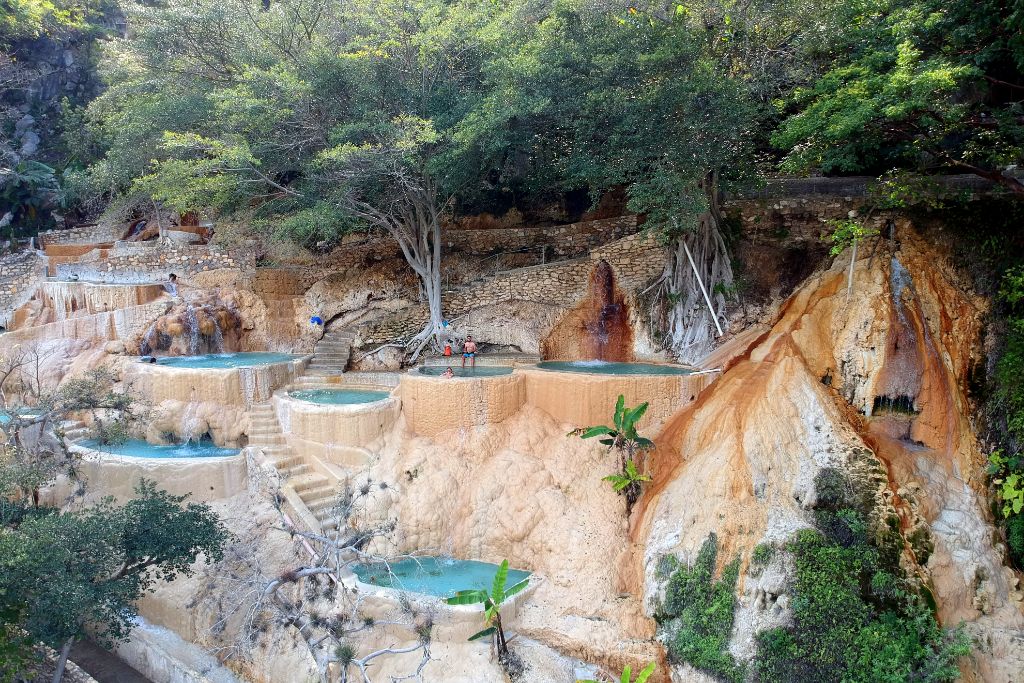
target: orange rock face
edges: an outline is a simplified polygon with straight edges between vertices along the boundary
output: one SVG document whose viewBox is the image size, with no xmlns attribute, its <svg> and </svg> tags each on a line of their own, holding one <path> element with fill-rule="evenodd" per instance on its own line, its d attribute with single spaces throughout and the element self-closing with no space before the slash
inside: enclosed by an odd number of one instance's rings
<svg viewBox="0 0 1024 683">
<path fill-rule="evenodd" d="M 847 291 L 849 252 L 839 257 L 831 269 L 811 277 L 781 308 L 775 323 L 761 334 L 751 334 L 715 360 L 726 368 L 721 379 L 669 420 L 659 437 L 652 465 L 655 480 L 634 514 L 633 538 L 643 547 L 643 566 L 636 575 L 651 578 L 658 558 L 670 552 L 691 560 L 710 531 L 719 534 L 721 563 L 747 554 L 759 541 L 784 541 L 797 529 L 810 525 L 815 496 L 813 477 L 823 467 L 839 467 L 876 486 L 879 508 L 898 516 L 905 537 L 915 530 L 929 538 L 935 550 L 919 559 L 912 543 L 903 561 L 909 571 L 919 576 L 935 595 L 940 621 L 951 626 L 963 620 L 972 635 L 985 644 L 963 668 L 967 680 L 1010 681 L 1024 669 L 1024 621 L 1016 577 L 1004 564 L 1004 554 L 987 511 L 982 455 L 971 425 L 972 406 L 966 389 L 969 370 L 980 358 L 979 338 L 985 309 L 983 300 L 969 293 L 943 256 L 905 224 L 898 227 L 897 238 L 866 249 L 855 266 L 852 292 Z M 741 575 L 741 597 L 733 648 L 739 656 L 752 654 L 754 632 L 775 622 L 760 581 Z M 767 590 L 773 600 L 789 589 L 783 586 Z M 649 582 L 646 594 L 654 596 L 657 586 Z"/>
</svg>

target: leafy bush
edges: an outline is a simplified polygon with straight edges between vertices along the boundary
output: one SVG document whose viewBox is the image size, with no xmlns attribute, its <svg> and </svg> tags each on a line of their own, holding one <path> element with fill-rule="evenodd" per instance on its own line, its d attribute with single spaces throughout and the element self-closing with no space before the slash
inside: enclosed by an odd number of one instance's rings
<svg viewBox="0 0 1024 683">
<path fill-rule="evenodd" d="M 763 567 L 769 563 L 774 556 L 775 552 L 775 548 L 772 544 L 766 543 L 759 544 L 753 549 L 751 557 L 751 565 L 758 567 Z"/>
<path fill-rule="evenodd" d="M 754 662 L 758 681 L 781 682 L 819 680 L 857 682 L 950 681 L 958 678 L 957 659 L 970 651 L 963 631 L 943 632 L 924 599 L 912 589 L 889 554 L 869 541 L 868 526 L 857 511 L 846 509 L 837 511 L 820 511 L 816 517 L 821 530 L 808 529 L 799 532 L 785 548 L 795 558 L 796 578 L 793 587 L 793 626 L 770 629 L 758 634 L 758 654 Z"/>
<path fill-rule="evenodd" d="M 743 670 L 728 651 L 728 643 L 733 623 L 736 600 L 735 588 L 739 572 L 739 559 L 734 560 L 725 567 L 719 580 L 714 580 L 718 548 L 717 536 L 712 532 L 704 542 L 693 565 L 689 567 L 680 565 L 669 578 L 665 602 L 656 617 L 672 663 L 687 663 L 721 680 L 738 681 L 743 680 Z"/>
<path fill-rule="evenodd" d="M 1008 545 L 1011 557 L 1018 566 L 1024 565 L 1024 454 L 1021 449 L 1024 438 L 1024 382 L 1020 381 L 1024 375 L 1024 266 L 1007 270 L 998 296 L 1009 310 L 1005 346 L 996 366 L 993 402 L 996 414 L 1003 423 L 1001 436 L 1002 446 L 990 455 L 988 471 L 995 489 L 996 504 L 1005 521 Z"/>
</svg>

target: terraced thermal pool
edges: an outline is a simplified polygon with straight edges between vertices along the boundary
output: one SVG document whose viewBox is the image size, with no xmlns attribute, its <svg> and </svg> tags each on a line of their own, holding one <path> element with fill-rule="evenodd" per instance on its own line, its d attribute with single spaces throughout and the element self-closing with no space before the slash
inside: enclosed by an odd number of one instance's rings
<svg viewBox="0 0 1024 683">
<path fill-rule="evenodd" d="M 178 444 L 164 445 L 151 444 L 141 439 L 130 439 L 122 443 L 103 445 L 94 440 L 88 440 L 81 442 L 82 446 L 95 450 L 111 454 L 145 458 L 200 458 L 234 456 L 240 452 L 236 449 L 218 447 L 208 440 Z"/>
<path fill-rule="evenodd" d="M 457 560 L 435 557 L 419 557 L 414 559 L 407 559 L 387 564 L 372 564 L 356 565 L 354 571 L 359 580 L 365 584 L 380 586 L 445 598 L 453 596 L 457 591 L 471 589 L 490 589 L 499 565 L 471 560 Z M 506 587 L 510 587 L 529 577 L 531 572 L 521 570 L 509 569 Z"/>
<path fill-rule="evenodd" d="M 313 389 L 309 390 L 296 390 L 288 392 L 288 396 L 300 400 L 312 403 L 328 405 L 350 405 L 370 403 L 383 400 L 389 397 L 389 393 L 382 391 L 347 389 Z"/>
<path fill-rule="evenodd" d="M 677 366 L 648 363 L 634 363 L 612 362 L 596 360 L 585 360 L 583 361 L 546 361 L 538 363 L 537 367 L 544 370 L 565 372 L 616 375 L 688 375 L 694 373 L 692 369 Z"/>
<path fill-rule="evenodd" d="M 266 352 L 245 352 L 241 353 L 209 354 L 190 356 L 178 356 L 162 357 L 157 359 L 157 364 L 162 366 L 173 367 L 205 369 L 229 369 L 247 367 L 262 366 L 292 361 L 299 357 L 294 354 Z"/>
<path fill-rule="evenodd" d="M 456 377 L 483 377 L 507 375 L 512 374 L 513 368 L 509 366 L 489 366 L 463 367 L 460 365 L 452 365 L 452 369 Z M 447 368 L 447 366 L 421 366 L 418 371 L 422 374 L 433 376 L 441 376 Z"/>
</svg>

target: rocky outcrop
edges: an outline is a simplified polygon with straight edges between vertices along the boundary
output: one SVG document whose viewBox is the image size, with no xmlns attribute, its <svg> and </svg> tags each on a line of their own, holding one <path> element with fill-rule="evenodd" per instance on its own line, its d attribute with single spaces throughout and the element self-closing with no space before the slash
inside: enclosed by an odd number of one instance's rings
<svg viewBox="0 0 1024 683">
<path fill-rule="evenodd" d="M 954 269 L 907 224 L 898 225 L 894 240 L 884 242 L 857 261 L 852 294 L 846 288 L 848 253 L 827 270 L 811 277 L 782 307 L 772 327 L 734 351 L 721 379 L 669 422 L 658 439 L 654 483 L 637 513 L 634 536 L 643 547 L 641 565 L 648 599 L 657 598 L 653 571 L 660 557 L 671 552 L 691 560 L 710 531 L 718 533 L 723 561 L 746 554 L 759 542 L 785 540 L 794 530 L 810 525 L 809 511 L 815 504 L 814 475 L 823 467 L 838 467 L 877 485 L 879 506 L 898 515 L 900 531 L 909 538 L 919 529 L 929 532 L 934 552 L 903 560 L 932 589 L 942 623 L 952 626 L 963 620 L 976 643 L 974 657 L 962 664 L 967 680 L 1010 681 L 1024 669 L 1024 622 L 1016 576 L 1007 568 L 987 510 L 982 454 L 971 427 L 966 378 L 977 358 L 984 303 L 967 291 Z M 754 634 L 768 618 L 762 585 L 741 575 L 741 604 L 732 646 L 736 654 L 749 656 Z M 773 599 L 786 594 L 783 585 L 773 585 Z"/>
</svg>

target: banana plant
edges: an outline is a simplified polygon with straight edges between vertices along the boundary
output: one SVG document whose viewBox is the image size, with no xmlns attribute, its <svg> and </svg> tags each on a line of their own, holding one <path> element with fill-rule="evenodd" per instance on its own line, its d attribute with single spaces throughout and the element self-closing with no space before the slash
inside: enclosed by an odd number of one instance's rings
<svg viewBox="0 0 1024 683">
<path fill-rule="evenodd" d="M 620 474 L 614 474 L 606 476 L 601 480 L 611 482 L 616 493 L 620 493 L 632 486 L 638 486 L 644 482 L 650 481 L 652 477 L 640 473 L 637 468 L 634 461 L 627 460 L 624 472 Z"/>
<path fill-rule="evenodd" d="M 640 436 L 637 431 L 636 426 L 648 409 L 648 402 L 644 402 L 633 408 L 626 408 L 624 396 L 620 394 L 617 400 L 613 417 L 613 427 L 603 425 L 584 428 L 570 434 L 578 434 L 582 440 L 600 436 L 599 443 L 620 451 L 626 459 L 631 459 L 635 453 L 651 449 L 655 446 L 651 440 Z"/>
<path fill-rule="evenodd" d="M 652 662 L 639 672 L 635 681 L 632 677 L 632 669 L 628 664 L 624 669 L 620 678 L 620 683 L 646 683 L 655 670 L 656 664 Z M 600 683 L 599 681 L 593 680 L 578 680 L 577 683 Z"/>
<path fill-rule="evenodd" d="M 500 611 L 501 605 L 510 598 L 523 590 L 529 583 L 528 577 L 506 589 L 509 566 L 507 558 L 499 567 L 495 575 L 490 592 L 480 589 L 475 589 L 459 591 L 452 597 L 445 601 L 450 605 L 459 605 L 482 604 L 484 608 L 484 619 L 486 627 L 482 630 L 472 635 L 468 640 L 473 641 L 490 636 L 494 636 L 499 658 L 502 660 L 508 657 L 508 650 L 507 641 L 504 633 Z"/>
<path fill-rule="evenodd" d="M 603 480 L 611 482 L 615 491 L 626 496 L 628 512 L 639 497 L 642 483 L 651 479 L 642 473 L 636 463 L 636 457 L 654 448 L 653 441 L 639 435 L 637 431 L 637 424 L 647 411 L 648 402 L 644 402 L 632 408 L 626 408 L 624 395 L 619 395 L 617 400 L 613 417 L 613 426 L 599 425 L 575 430 L 568 435 L 585 439 L 601 437 L 598 442 L 618 452 L 619 462 L 619 473 L 607 476 Z"/>
</svg>

